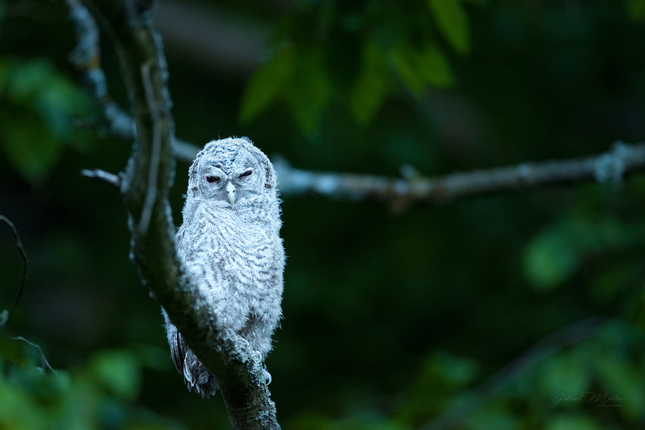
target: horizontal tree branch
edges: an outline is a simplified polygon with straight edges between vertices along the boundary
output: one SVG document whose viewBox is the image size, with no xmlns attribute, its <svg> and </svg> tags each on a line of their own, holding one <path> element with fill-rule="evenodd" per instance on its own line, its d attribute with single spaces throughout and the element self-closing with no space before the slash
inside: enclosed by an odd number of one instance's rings
<svg viewBox="0 0 645 430">
<path fill-rule="evenodd" d="M 519 164 L 505 167 L 450 174 L 432 178 L 426 178 L 413 175 L 407 178 L 394 178 L 382 176 L 304 170 L 293 167 L 283 156 L 273 156 L 272 160 L 278 176 L 281 195 L 287 197 L 309 194 L 352 200 L 373 199 L 400 204 L 423 203 L 432 204 L 449 203 L 459 199 L 560 185 L 591 181 L 619 183 L 624 177 L 632 173 L 645 171 L 645 143 L 629 144 L 619 141 L 608 151 L 597 155 L 571 159 Z M 179 161 L 191 163 L 200 148 L 187 142 L 176 140 L 175 145 L 175 156 Z"/>
<path fill-rule="evenodd" d="M 594 180 L 601 182 L 619 182 L 626 175 L 633 172 L 645 170 L 645 144 L 626 144 L 618 141 L 609 152 L 601 154 L 577 159 L 550 161 L 539 163 L 524 163 L 514 166 L 474 171 L 465 173 L 456 173 L 434 178 L 411 177 L 406 179 L 332 172 L 315 172 L 298 169 L 291 166 L 284 160 L 275 160 L 274 164 L 279 177 L 279 185 L 282 195 L 287 196 L 306 194 L 316 194 L 330 197 L 355 200 L 362 199 L 372 199 L 388 201 L 398 205 L 405 205 L 413 203 L 429 203 L 434 204 L 451 202 L 458 199 L 500 193 Z"/>
<path fill-rule="evenodd" d="M 168 198 L 174 175 L 173 139 L 174 125 L 170 110 L 171 104 L 167 87 L 167 70 L 159 36 L 151 25 L 151 0 L 67 0 L 80 40 L 78 58 L 90 58 L 89 62 L 81 62 L 93 83 L 93 94 L 107 107 L 107 86 L 98 61 L 98 34 L 93 16 L 110 37 L 117 52 L 132 109 L 134 124 L 120 129 L 136 140 L 125 173 L 121 176 L 120 189 L 128 215 L 128 222 L 131 232 L 131 255 L 143 281 L 150 289 L 155 299 L 162 305 L 188 345 L 205 365 L 216 375 L 234 429 L 279 429 L 274 404 L 271 400 L 262 369 L 247 343 L 238 335 L 222 327 L 218 318 L 191 279 L 176 251 L 175 234 Z M 111 118 L 125 118 L 123 114 Z M 90 40 L 84 43 L 87 34 Z"/>
<path fill-rule="evenodd" d="M 402 208 L 415 203 L 437 204 L 446 203 L 465 198 L 595 180 L 602 182 L 619 182 L 625 175 L 638 171 L 645 171 L 645 144 L 627 144 L 618 141 L 610 151 L 598 155 L 574 159 L 520 164 L 514 166 L 450 174 L 434 178 L 413 177 L 407 178 L 390 178 L 381 176 L 334 172 L 321 172 L 304 170 L 293 167 L 282 157 L 274 157 L 273 162 L 278 175 L 280 192 L 283 197 L 312 194 L 341 199 L 357 200 L 371 199 L 389 202 L 396 208 Z M 134 137 L 134 125 L 131 117 L 120 109 L 109 97 L 104 73 L 100 66 L 97 30 L 85 20 L 82 13 L 72 13 L 81 40 L 72 56 L 75 65 L 85 73 L 90 91 L 101 108 L 110 133 L 123 139 L 130 140 Z M 173 137 L 172 145 L 174 157 L 179 161 L 191 164 L 201 147 Z M 79 0 L 67 0 L 72 3 Z"/>
</svg>

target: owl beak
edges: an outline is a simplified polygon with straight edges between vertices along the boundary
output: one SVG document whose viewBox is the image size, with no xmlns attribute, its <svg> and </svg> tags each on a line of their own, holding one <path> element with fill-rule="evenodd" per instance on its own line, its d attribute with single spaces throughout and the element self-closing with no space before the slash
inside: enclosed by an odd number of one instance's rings
<svg viewBox="0 0 645 430">
<path fill-rule="evenodd" d="M 228 198 L 232 206 L 232 208 L 234 208 L 235 200 L 236 197 L 235 192 L 236 194 L 235 186 L 230 182 L 229 182 L 226 187 L 226 191 L 228 196 Z"/>
</svg>

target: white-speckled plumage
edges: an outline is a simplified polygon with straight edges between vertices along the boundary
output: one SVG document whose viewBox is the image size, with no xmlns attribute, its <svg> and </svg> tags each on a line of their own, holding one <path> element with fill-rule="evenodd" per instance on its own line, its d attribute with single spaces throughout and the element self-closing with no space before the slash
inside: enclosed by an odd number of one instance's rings
<svg viewBox="0 0 645 430">
<path fill-rule="evenodd" d="M 284 252 L 279 232 L 281 224 L 275 172 L 268 158 L 246 138 L 229 138 L 209 142 L 198 155 L 189 170 L 189 183 L 183 215 L 183 223 L 177 234 L 177 248 L 192 277 L 224 327 L 231 329 L 245 339 L 263 361 L 272 347 L 271 337 L 282 316 L 281 305 L 283 285 Z M 189 389 L 193 389 L 203 396 L 213 395 L 218 387 L 215 377 L 199 360 L 185 344 L 181 335 L 163 311 L 173 360 L 179 372 L 183 374 Z"/>
</svg>

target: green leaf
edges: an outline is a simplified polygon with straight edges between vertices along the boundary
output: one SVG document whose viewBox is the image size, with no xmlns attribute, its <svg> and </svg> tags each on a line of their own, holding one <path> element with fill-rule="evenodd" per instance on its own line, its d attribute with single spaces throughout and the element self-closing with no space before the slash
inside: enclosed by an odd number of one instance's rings
<svg viewBox="0 0 645 430">
<path fill-rule="evenodd" d="M 437 25 L 444 36 L 458 53 L 463 54 L 468 54 L 470 47 L 470 35 L 468 17 L 462 5 L 460 0 L 428 0 L 428 5 L 432 13 Z"/>
<path fill-rule="evenodd" d="M 0 141 L 9 159 L 27 181 L 34 183 L 39 183 L 47 176 L 57 161 L 62 149 L 60 142 L 34 113 L 27 111 L 5 112 L 0 118 Z"/>
<path fill-rule="evenodd" d="M 48 61 L 39 59 L 26 62 L 22 62 L 12 65 L 10 82 L 7 95 L 10 101 L 16 104 L 29 105 L 35 103 L 38 94 L 50 84 L 51 80 L 55 73 L 54 66 Z"/>
<path fill-rule="evenodd" d="M 562 235 L 560 231 L 556 229 L 551 229 L 544 232 L 532 240 L 525 252 L 524 259 L 524 269 L 528 278 L 536 289 L 546 291 L 552 289 L 570 277 L 577 269 L 580 263 L 578 249 L 575 244 Z"/>
<path fill-rule="evenodd" d="M 26 62 L 6 62 L 0 63 L 0 93 L 5 86 L 8 101 L 13 105 L 27 107 L 38 112 L 52 132 L 58 138 L 69 141 L 75 129 L 74 124 L 74 118 L 85 116 L 91 111 L 92 103 L 89 96 L 76 85 L 57 72 L 49 61 L 39 59 Z"/>
<path fill-rule="evenodd" d="M 91 365 L 93 374 L 97 377 L 98 381 L 112 393 L 118 397 L 126 399 L 135 399 L 139 390 L 141 376 L 139 364 L 134 354 L 128 351 L 118 350 L 104 351 L 94 356 Z"/>
<path fill-rule="evenodd" d="M 299 57 L 295 72 L 289 83 L 289 87 L 284 95 L 297 122 L 301 129 L 306 135 L 311 136 L 317 132 L 322 114 L 327 105 L 331 95 L 332 88 L 324 69 L 319 53 L 311 52 Z"/>
<path fill-rule="evenodd" d="M 526 248 L 524 258 L 524 271 L 537 290 L 550 290 L 568 279 L 579 269 L 580 265 L 590 254 L 605 250 L 620 249 L 635 243 L 642 243 L 645 239 L 645 228 L 641 225 L 628 226 L 611 217 L 597 218 L 586 215 L 570 216 L 544 230 L 533 239 Z"/>
<path fill-rule="evenodd" d="M 419 66 L 419 54 L 413 48 L 406 44 L 402 44 L 395 47 L 390 53 L 390 58 L 394 69 L 397 74 L 406 87 L 417 97 L 422 97 L 425 93 L 425 73 Z"/>
<path fill-rule="evenodd" d="M 621 412 L 630 420 L 635 419 L 642 415 L 642 412 L 645 408 L 645 388 L 642 383 L 643 378 L 642 371 L 633 367 L 620 353 L 603 353 L 596 356 L 594 362 L 597 372 L 599 383 L 604 391 L 596 393 L 594 397 L 590 402 L 600 406 L 609 404 L 614 405 L 620 405 Z"/>
<path fill-rule="evenodd" d="M 58 138 L 67 140 L 71 138 L 72 134 L 75 129 L 73 121 L 77 117 L 90 110 L 91 103 L 88 96 L 76 86 L 59 76 L 53 76 L 50 80 L 49 84 L 38 94 L 36 101 L 37 108 L 44 120 L 52 131 Z"/>
<path fill-rule="evenodd" d="M 286 89 L 285 86 L 293 72 L 295 61 L 295 48 L 292 46 L 287 46 L 278 51 L 276 55 L 267 63 L 259 68 L 254 74 L 245 90 L 242 101 L 242 105 L 239 118 L 241 122 L 247 123 L 252 120 L 274 100 L 281 91 Z"/>
<path fill-rule="evenodd" d="M 446 352 L 437 352 L 430 357 L 425 363 L 421 379 L 427 382 L 439 382 L 448 387 L 460 388 L 473 381 L 478 374 L 479 370 L 477 363 L 473 360 L 456 356 Z"/>
<path fill-rule="evenodd" d="M 356 121 L 363 123 L 367 123 L 371 120 L 383 103 L 388 91 L 389 79 L 384 58 L 375 44 L 369 42 L 364 45 L 362 70 L 349 96 L 349 105 L 350 111 Z"/>
<path fill-rule="evenodd" d="M 396 46 L 390 53 L 390 58 L 395 71 L 401 80 L 412 93 L 418 97 L 422 97 L 425 93 L 427 84 L 442 88 L 448 87 L 454 84 L 454 79 L 452 71 L 448 62 L 442 53 L 436 46 L 432 45 L 425 47 L 422 51 L 418 51 L 407 44 Z"/>
<path fill-rule="evenodd" d="M 429 84 L 439 88 L 445 88 L 454 85 L 455 80 L 450 65 L 445 57 L 438 47 L 431 45 L 426 48 L 419 56 L 419 67 L 425 79 Z"/>
<path fill-rule="evenodd" d="M 546 403 L 555 401 L 558 397 L 569 396 L 577 396 L 587 391 L 590 385 L 590 369 L 583 355 L 571 352 L 556 355 L 549 359 L 539 367 L 539 374 L 538 383 L 543 393 Z M 587 401 L 586 397 L 581 401 Z M 562 406 L 566 406 L 563 402 Z"/>
</svg>

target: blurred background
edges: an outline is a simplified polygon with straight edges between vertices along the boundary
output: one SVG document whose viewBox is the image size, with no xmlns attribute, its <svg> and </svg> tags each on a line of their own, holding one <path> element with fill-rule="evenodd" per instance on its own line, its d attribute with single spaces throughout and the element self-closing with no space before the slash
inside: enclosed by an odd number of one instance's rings
<svg viewBox="0 0 645 430">
<path fill-rule="evenodd" d="M 284 429 L 414 429 L 430 422 L 429 428 L 589 430 L 645 427 L 645 174 L 636 173 L 618 183 L 587 183 L 394 210 L 385 202 L 284 195 L 282 235 L 288 257 L 285 275 L 284 320 L 266 364 L 274 379 L 270 387 Z M 201 145 L 217 137 L 248 136 L 269 156 L 281 155 L 297 168 L 399 177 L 402 166 L 411 166 L 422 176 L 592 155 L 609 150 L 615 141 L 638 142 L 645 133 L 645 0 L 516 0 L 356 1 L 310 0 L 232 1 L 161 1 L 154 20 L 165 41 L 177 137 Z M 129 237 L 123 205 L 116 190 L 79 176 L 83 167 L 121 172 L 129 155 L 129 144 L 110 137 L 94 103 L 67 57 L 77 42 L 65 2 L 58 0 L 0 0 L 0 213 L 14 221 L 29 259 L 27 283 L 14 316 L 0 332 L 0 429 L 204 429 L 229 427 L 222 398 L 203 400 L 185 388 L 170 359 L 159 307 L 149 296 L 128 258 Z M 0 224 L 0 309 L 10 309 L 21 278 L 22 262 L 9 227 Z M 112 97 L 126 109 L 127 102 L 115 54 L 104 36 L 101 53 Z M 179 226 L 188 165 L 179 162 L 172 200 L 174 221 Z M 40 351 L 17 336 L 38 345 L 54 371 L 45 370 Z"/>
</svg>

